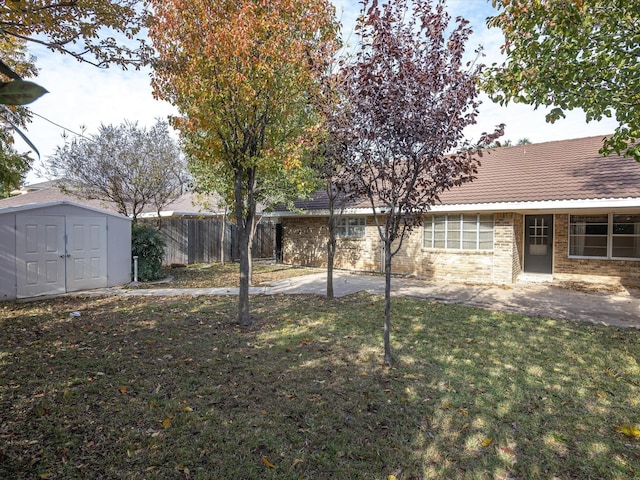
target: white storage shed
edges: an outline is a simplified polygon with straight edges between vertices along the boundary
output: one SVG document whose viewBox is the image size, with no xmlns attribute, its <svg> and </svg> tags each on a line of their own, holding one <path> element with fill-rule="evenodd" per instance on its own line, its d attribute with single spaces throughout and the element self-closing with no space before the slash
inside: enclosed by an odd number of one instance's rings
<svg viewBox="0 0 640 480">
<path fill-rule="evenodd" d="M 131 282 L 131 219 L 118 214 L 66 201 L 55 202 L 0 208 L 0 300 L 31 297 L 48 294 L 57 294 L 125 284 Z"/>
</svg>

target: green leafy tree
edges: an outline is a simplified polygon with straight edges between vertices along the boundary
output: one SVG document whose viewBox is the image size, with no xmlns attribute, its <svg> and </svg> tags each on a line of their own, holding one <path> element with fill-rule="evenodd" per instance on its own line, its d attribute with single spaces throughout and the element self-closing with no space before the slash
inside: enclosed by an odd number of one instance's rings
<svg viewBox="0 0 640 480">
<path fill-rule="evenodd" d="M 47 91 L 32 81 L 24 80 L 37 74 L 33 58 L 26 56 L 25 46 L 30 43 L 42 45 L 54 52 L 69 55 L 80 61 L 100 67 L 107 67 L 114 64 L 126 68 L 130 66 L 138 68 L 147 62 L 152 52 L 141 32 L 147 17 L 146 0 L 79 0 L 65 1 L 5 0 L 0 7 L 0 127 L 3 131 L 1 137 L 0 182 L 9 181 L 13 187 L 18 187 L 13 182 L 22 180 L 25 172 L 25 165 L 33 161 L 28 155 L 15 152 L 12 148 L 14 132 L 18 134 L 39 157 L 37 149 L 23 131 L 30 119 L 28 109 L 7 106 L 28 105 Z M 0 189 L 8 186 L 2 183 Z"/>
<path fill-rule="evenodd" d="M 30 118 L 29 111 L 22 106 L 16 105 L 15 97 L 11 98 L 11 89 L 7 87 L 14 83 L 16 78 L 35 76 L 37 72 L 32 59 L 27 53 L 24 41 L 13 39 L 0 35 L 0 56 L 6 59 L 6 63 L 0 61 L 0 196 L 7 196 L 10 191 L 19 187 L 29 170 L 33 159 L 26 153 L 19 153 L 14 146 L 14 132 L 17 132 L 29 143 L 22 133 L 22 129 L 26 126 Z M 32 146 L 33 151 L 37 152 L 36 148 Z"/>
<path fill-rule="evenodd" d="M 501 51 L 508 57 L 503 64 L 494 66 L 485 77 L 484 88 L 495 101 L 503 105 L 511 102 L 526 103 L 538 107 L 551 107 L 546 116 L 547 122 L 554 122 L 565 116 L 565 112 L 577 108 L 583 108 L 587 121 L 598 121 L 606 117 L 615 117 L 618 125 L 613 136 L 605 139 L 601 153 L 606 154 L 614 152 L 640 160 L 640 148 L 636 145 L 640 135 L 640 12 L 637 0 L 492 0 L 492 4 L 499 9 L 499 13 L 487 20 L 488 26 L 501 28 L 506 39 Z"/>
<path fill-rule="evenodd" d="M 147 19 L 146 0 L 81 0 L 63 1 L 7 0 L 0 8 L 0 31 L 2 36 L 34 43 L 42 45 L 54 52 L 70 55 L 76 59 L 100 67 L 105 67 L 115 64 L 125 68 L 131 65 L 138 68 L 148 60 L 152 51 L 141 32 Z"/>
<path fill-rule="evenodd" d="M 33 77 L 37 75 L 37 70 L 34 63 L 34 58 L 27 54 L 26 40 L 9 36 L 0 31 L 0 67 L 0 105 L 6 123 L 11 121 L 6 116 L 11 114 L 4 105 L 25 105 L 32 102 L 45 93 L 45 89 L 34 83 L 23 79 L 23 77 Z M 24 123 L 24 115 L 21 119 L 20 125 Z M 20 110 L 12 108 L 13 113 Z M 23 114 L 26 109 L 22 109 Z"/>
<path fill-rule="evenodd" d="M 24 179 L 30 168 L 31 164 L 31 160 L 27 154 L 19 154 L 12 145 L 13 141 L 12 137 L 8 136 L 5 130 L 0 129 L 0 198 L 6 198 L 12 190 L 18 188 Z"/>
<path fill-rule="evenodd" d="M 335 50 L 336 27 L 333 8 L 327 0 L 315 1 L 274 0 L 267 2 L 224 0 L 213 2 L 206 0 L 153 0 L 154 19 L 149 33 L 160 56 L 154 64 L 153 83 L 155 94 L 175 105 L 181 114 L 173 122 L 180 131 L 185 151 L 189 157 L 210 165 L 213 173 L 218 176 L 216 188 L 231 207 L 237 228 L 240 259 L 239 324 L 248 325 L 252 322 L 249 311 L 250 252 L 258 202 L 272 203 L 275 199 L 294 192 L 300 194 L 310 187 L 310 171 L 306 161 L 308 152 L 312 147 L 309 141 L 317 123 L 311 101 L 316 89 L 318 72 L 325 69 Z"/>
</svg>

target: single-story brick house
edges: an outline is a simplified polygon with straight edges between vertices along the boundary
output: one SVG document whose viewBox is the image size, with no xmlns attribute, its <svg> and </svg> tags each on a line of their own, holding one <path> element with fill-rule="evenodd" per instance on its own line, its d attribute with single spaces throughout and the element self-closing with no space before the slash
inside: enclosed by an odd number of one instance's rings
<svg viewBox="0 0 640 480">
<path fill-rule="evenodd" d="M 393 273 L 413 275 L 424 278 L 479 283 L 510 284 L 523 277 L 532 276 L 549 280 L 612 283 L 640 287 L 640 163 L 614 155 L 604 157 L 599 154 L 603 136 L 492 149 L 484 155 L 476 180 L 441 194 L 440 202 L 424 215 L 423 226 L 410 234 L 393 261 Z M 326 266 L 326 251 L 328 206 L 326 195 L 320 192 L 309 200 L 296 202 L 297 211 L 282 210 L 270 213 L 278 225 L 282 261 L 287 264 Z M 355 202 L 347 206 L 340 221 L 336 268 L 378 272 L 382 270 L 382 248 L 370 207 L 364 202 Z"/>
</svg>

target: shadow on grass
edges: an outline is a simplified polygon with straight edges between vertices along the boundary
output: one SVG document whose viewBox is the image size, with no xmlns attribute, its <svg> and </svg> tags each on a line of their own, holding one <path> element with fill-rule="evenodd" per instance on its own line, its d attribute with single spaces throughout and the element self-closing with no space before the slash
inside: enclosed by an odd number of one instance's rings
<svg viewBox="0 0 640 480">
<path fill-rule="evenodd" d="M 236 300 L 227 298 L 69 298 L 23 304 L 3 304 L 0 328 L 0 478 L 116 478 L 139 479 L 280 478 L 401 479 L 444 478 L 638 478 L 640 459 L 639 443 L 614 430 L 614 426 L 640 422 L 639 332 L 511 315 L 409 299 L 393 300 L 395 368 L 382 368 L 382 297 L 361 294 L 335 301 L 313 296 L 252 297 L 253 327 L 241 329 L 234 324 Z M 77 309 L 82 317 L 68 316 Z"/>
</svg>

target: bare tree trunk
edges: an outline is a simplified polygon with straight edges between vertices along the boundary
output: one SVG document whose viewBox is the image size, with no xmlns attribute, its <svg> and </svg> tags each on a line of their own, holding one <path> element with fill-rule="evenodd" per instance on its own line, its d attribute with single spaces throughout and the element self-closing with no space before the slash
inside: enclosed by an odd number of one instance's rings
<svg viewBox="0 0 640 480">
<path fill-rule="evenodd" d="M 336 222 L 334 206 L 334 199 L 329 191 L 329 211 L 328 228 L 327 255 L 327 267 L 326 296 L 329 298 L 334 298 L 333 277 L 334 262 L 336 247 Z"/>
<path fill-rule="evenodd" d="M 249 241 L 248 248 L 248 271 L 247 273 L 249 286 L 253 286 L 252 276 L 253 272 L 252 253 L 252 237 Z"/>
<path fill-rule="evenodd" d="M 248 246 L 248 256 L 249 268 L 248 272 L 249 284 L 251 287 L 253 284 L 253 273 L 252 252 L 252 248 L 254 239 L 258 224 L 260 220 L 259 218 L 258 222 L 252 219 L 252 227 L 250 231 L 250 236 Z"/>
<path fill-rule="evenodd" d="M 335 234 L 330 232 L 330 237 L 327 243 L 327 267 L 326 296 L 329 298 L 334 298 L 333 277 L 334 261 L 336 246 Z"/>
<path fill-rule="evenodd" d="M 392 262 L 391 243 L 387 236 L 384 240 L 385 270 L 385 311 L 384 334 L 384 364 L 388 366 L 392 365 L 393 361 L 390 343 L 391 319 L 391 266 Z"/>
<path fill-rule="evenodd" d="M 252 323 L 249 310 L 249 288 L 250 266 L 251 261 L 249 241 L 250 237 L 247 226 L 238 226 L 238 233 L 240 260 L 240 280 L 238 314 L 238 324 L 242 326 L 248 326 Z"/>
<path fill-rule="evenodd" d="M 250 252 L 255 206 L 252 205 L 252 195 L 253 179 L 249 179 L 249 189 L 247 211 L 245 214 L 244 210 L 245 204 L 243 194 L 243 171 L 237 170 L 235 177 L 235 181 L 236 219 L 238 234 L 238 241 L 240 260 L 238 308 L 238 324 L 242 326 L 249 326 L 252 322 L 249 309 L 249 287 L 251 271 L 251 257 Z"/>
</svg>

